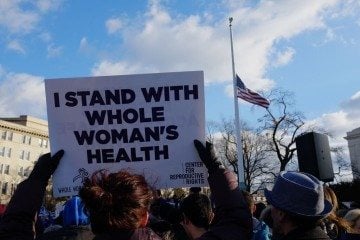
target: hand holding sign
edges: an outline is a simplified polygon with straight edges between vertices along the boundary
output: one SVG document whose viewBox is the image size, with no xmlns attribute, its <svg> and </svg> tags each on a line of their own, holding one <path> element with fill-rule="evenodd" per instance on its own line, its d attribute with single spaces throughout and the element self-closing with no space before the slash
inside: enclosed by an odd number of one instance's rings
<svg viewBox="0 0 360 240">
<path fill-rule="evenodd" d="M 199 156 L 201 160 L 204 164 L 208 170 L 209 174 L 219 168 L 222 165 L 218 160 L 214 150 L 213 144 L 209 142 L 206 142 L 206 146 L 203 145 L 200 141 L 196 140 L 194 140 L 194 144 L 197 150 Z"/>
<path fill-rule="evenodd" d="M 57 152 L 51 157 L 50 153 L 45 154 L 40 157 L 34 167 L 29 177 L 29 178 L 36 179 L 47 182 L 56 169 L 58 165 L 60 160 L 64 154 L 64 150 L 61 150 Z"/>
</svg>

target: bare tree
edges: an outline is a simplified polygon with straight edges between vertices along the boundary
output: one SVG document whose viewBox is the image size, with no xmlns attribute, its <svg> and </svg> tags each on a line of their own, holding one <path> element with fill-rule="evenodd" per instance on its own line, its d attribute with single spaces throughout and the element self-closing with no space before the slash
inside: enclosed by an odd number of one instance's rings
<svg viewBox="0 0 360 240">
<path fill-rule="evenodd" d="M 215 139 L 215 135 L 218 130 L 218 123 L 214 121 L 208 121 L 206 124 L 206 131 L 207 129 L 206 137 L 206 141 L 213 143 L 214 143 Z"/>
<path fill-rule="evenodd" d="M 250 129 L 246 129 L 242 133 L 243 155 L 243 160 L 245 184 L 249 188 L 246 190 L 250 191 L 250 189 L 254 184 L 257 179 L 261 179 L 261 182 L 265 180 L 270 174 L 272 179 L 275 178 L 274 169 L 274 164 L 270 162 L 269 155 L 266 150 L 267 146 L 266 142 L 266 138 L 259 133 L 248 130 Z"/>
<path fill-rule="evenodd" d="M 248 192 L 253 186 L 256 179 L 266 177 L 264 175 L 273 174 L 272 164 L 267 163 L 266 138 L 262 135 L 253 131 L 244 123 L 242 123 L 242 142 L 243 160 L 239 163 L 243 164 L 245 184 Z M 224 119 L 217 126 L 218 132 L 222 133 L 220 138 L 213 138 L 219 155 L 225 166 L 231 166 L 236 174 L 238 174 L 238 166 L 237 145 L 235 133 L 235 126 L 234 121 Z"/>
<path fill-rule="evenodd" d="M 263 125 L 258 129 L 261 131 L 267 132 L 268 140 L 268 151 L 275 153 L 277 158 L 280 163 L 280 171 L 284 171 L 286 166 L 293 157 L 296 150 L 295 139 L 297 136 L 305 132 L 304 128 L 305 122 L 305 118 L 301 112 L 296 111 L 293 109 L 294 103 L 294 98 L 292 93 L 277 89 L 271 92 L 268 96 L 271 104 L 265 115 L 257 120 Z"/>
<path fill-rule="evenodd" d="M 344 147 L 342 146 L 338 146 L 334 147 L 331 147 L 330 151 L 335 159 L 333 159 L 333 162 L 336 169 L 334 169 L 335 181 L 337 182 L 341 182 L 341 178 L 342 179 L 345 177 L 349 177 L 352 175 L 351 170 L 351 164 L 349 160 L 345 158 Z"/>
<path fill-rule="evenodd" d="M 221 136 L 220 138 L 215 139 L 214 143 L 220 158 L 220 159 L 226 167 L 227 167 L 231 166 L 235 173 L 238 174 L 238 170 L 237 151 L 237 145 L 235 133 L 234 122 L 230 120 L 222 119 L 221 123 L 217 123 L 217 129 Z"/>
</svg>

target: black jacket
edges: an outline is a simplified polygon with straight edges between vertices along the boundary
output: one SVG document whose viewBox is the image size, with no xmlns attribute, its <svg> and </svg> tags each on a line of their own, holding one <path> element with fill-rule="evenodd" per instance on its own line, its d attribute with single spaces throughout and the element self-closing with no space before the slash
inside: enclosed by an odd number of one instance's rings
<svg viewBox="0 0 360 240">
<path fill-rule="evenodd" d="M 235 175 L 233 172 L 222 169 L 219 169 L 210 174 L 208 179 L 212 195 L 215 202 L 215 216 L 208 232 L 204 233 L 198 240 L 228 240 L 237 239 L 241 240 L 246 239 L 251 239 L 253 230 L 251 213 L 238 186 L 237 180 Z"/>
<path fill-rule="evenodd" d="M 304 229 L 302 228 L 298 228 L 290 232 L 280 240 L 330 240 L 329 236 L 322 230 L 320 226 L 315 226 L 317 227 Z"/>
</svg>

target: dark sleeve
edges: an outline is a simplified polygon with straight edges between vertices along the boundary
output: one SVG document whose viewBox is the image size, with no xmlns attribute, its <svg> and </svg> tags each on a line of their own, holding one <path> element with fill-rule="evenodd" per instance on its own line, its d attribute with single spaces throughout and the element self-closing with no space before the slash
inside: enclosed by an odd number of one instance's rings
<svg viewBox="0 0 360 240">
<path fill-rule="evenodd" d="M 218 169 L 210 174 L 208 179 L 213 199 L 215 203 L 215 215 L 211 225 L 210 230 L 200 237 L 199 240 L 222 239 L 251 239 L 252 233 L 252 219 L 249 208 L 247 206 L 242 193 L 238 187 L 237 179 L 233 172 L 222 169 Z"/>
<path fill-rule="evenodd" d="M 41 206 L 45 191 L 47 183 L 38 180 L 32 179 L 27 179 L 19 184 L 7 207 L 0 224 L 0 239 L 10 239 L 27 240 L 34 239 L 35 235 L 35 225 L 36 215 Z"/>
</svg>

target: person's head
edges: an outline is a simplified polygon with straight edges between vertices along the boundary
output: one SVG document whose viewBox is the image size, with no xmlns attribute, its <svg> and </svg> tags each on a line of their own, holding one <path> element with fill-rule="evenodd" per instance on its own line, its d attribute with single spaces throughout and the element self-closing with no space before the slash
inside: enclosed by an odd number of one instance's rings
<svg viewBox="0 0 360 240">
<path fill-rule="evenodd" d="M 189 192 L 189 194 L 199 194 L 201 191 L 201 187 L 190 187 Z"/>
<path fill-rule="evenodd" d="M 242 191 L 246 202 L 251 214 L 253 215 L 256 209 L 255 202 L 252 195 L 248 192 L 246 191 Z"/>
<path fill-rule="evenodd" d="M 80 189 L 79 194 L 84 204 L 86 209 L 89 214 L 92 230 L 96 234 L 112 231 L 125 230 L 132 230 L 146 226 L 149 216 L 148 212 L 153 196 L 153 192 L 142 175 L 134 174 L 125 171 L 121 171 L 114 173 L 108 173 L 105 169 L 94 173 L 90 178 L 86 180 L 82 188 Z"/>
<path fill-rule="evenodd" d="M 156 200 L 157 198 L 161 198 L 162 196 L 161 190 L 159 189 L 158 188 L 155 192 L 155 196 Z"/>
<path fill-rule="evenodd" d="M 258 202 L 255 204 L 255 208 L 254 217 L 257 217 L 255 218 L 260 219 L 261 214 L 264 209 L 266 208 L 266 204 L 262 202 Z"/>
<path fill-rule="evenodd" d="M 315 227 L 319 220 L 327 216 L 332 210 L 332 206 L 330 202 L 324 198 L 324 193 L 322 184 L 318 179 L 310 174 L 297 172 L 292 172 L 281 172 L 277 178 L 273 188 L 271 191 L 265 189 L 265 195 L 268 202 L 272 205 L 271 214 L 273 221 L 273 230 L 279 233 L 286 235 L 291 230 L 300 227 Z"/>
<path fill-rule="evenodd" d="M 84 206 L 81 200 L 78 196 L 77 196 L 70 198 L 65 204 L 64 209 L 62 215 L 62 220 L 63 226 L 77 226 L 88 225 L 90 222 L 88 217 L 84 210 Z"/>
<path fill-rule="evenodd" d="M 210 199 L 206 195 L 202 194 L 191 194 L 182 200 L 180 207 L 180 211 L 182 215 L 182 224 L 185 230 L 190 237 L 195 238 L 194 233 L 198 231 L 206 231 L 209 227 L 211 221 L 213 217 L 213 214 Z"/>
<path fill-rule="evenodd" d="M 360 209 L 354 209 L 349 211 L 348 211 L 346 215 L 344 217 L 345 220 L 349 222 L 351 226 L 353 231 L 357 233 L 360 233 Z"/>
</svg>

